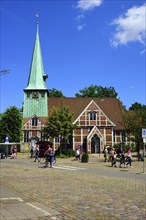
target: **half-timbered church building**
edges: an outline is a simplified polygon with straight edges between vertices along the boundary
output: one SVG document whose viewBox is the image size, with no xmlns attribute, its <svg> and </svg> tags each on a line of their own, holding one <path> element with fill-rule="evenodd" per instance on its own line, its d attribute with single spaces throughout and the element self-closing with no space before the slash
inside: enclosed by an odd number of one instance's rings
<svg viewBox="0 0 146 220">
<path fill-rule="evenodd" d="M 70 142 L 70 146 L 73 150 L 79 145 L 85 151 L 91 153 L 100 153 L 106 145 L 112 146 L 115 144 L 120 144 L 125 137 L 125 132 L 123 124 L 122 116 L 123 110 L 121 102 L 115 98 L 86 98 L 52 97 L 48 97 L 48 91 L 46 83 L 47 76 L 44 71 L 43 61 L 41 51 L 39 36 L 38 23 L 37 25 L 36 36 L 30 69 L 27 87 L 24 90 L 23 115 L 23 144 L 29 147 L 31 141 L 31 144 L 39 140 L 43 140 L 43 135 L 41 132 L 41 128 L 44 127 L 50 112 L 53 107 L 57 108 L 61 107 L 62 102 L 67 106 L 73 114 L 74 119 L 74 123 L 77 122 L 78 126 L 74 131 L 72 140 Z M 54 140 L 54 146 L 56 150 L 59 143 L 57 136 Z"/>
</svg>

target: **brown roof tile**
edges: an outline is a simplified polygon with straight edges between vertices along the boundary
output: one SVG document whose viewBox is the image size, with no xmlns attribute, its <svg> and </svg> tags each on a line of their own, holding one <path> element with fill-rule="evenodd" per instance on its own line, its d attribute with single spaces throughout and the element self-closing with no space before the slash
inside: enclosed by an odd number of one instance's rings
<svg viewBox="0 0 146 220">
<path fill-rule="evenodd" d="M 97 98 L 87 98 L 83 97 L 79 98 L 70 98 L 62 97 L 64 98 L 54 97 L 50 97 L 48 100 L 48 111 L 50 115 L 51 110 L 53 107 L 58 108 L 60 108 L 62 102 L 69 107 L 70 110 L 73 114 L 75 120 L 92 100 L 93 100 L 101 109 L 114 124 L 116 124 L 116 129 L 121 130 L 119 129 L 124 129 L 123 125 L 122 124 L 122 112 L 125 110 L 122 108 L 122 104 L 118 99 L 114 98 L 101 98 L 103 99 Z"/>
</svg>

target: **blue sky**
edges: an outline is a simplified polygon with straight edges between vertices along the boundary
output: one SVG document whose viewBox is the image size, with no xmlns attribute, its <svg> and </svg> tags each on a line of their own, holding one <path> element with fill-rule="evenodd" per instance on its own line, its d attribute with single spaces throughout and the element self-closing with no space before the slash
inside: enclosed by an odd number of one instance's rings
<svg viewBox="0 0 146 220">
<path fill-rule="evenodd" d="M 32 55 L 36 33 L 36 18 L 35 14 L 39 11 L 39 32 L 45 73 L 48 73 L 47 85 L 48 89 L 55 88 L 62 91 L 63 94 L 68 97 L 74 97 L 76 93 L 92 84 L 105 87 L 114 87 L 124 105 L 128 108 L 135 102 L 146 105 L 146 68 L 145 64 L 146 52 L 145 42 L 146 38 L 146 4 L 142 0 L 133 1 L 121 0 L 117 1 L 103 0 L 82 0 L 48 1 L 39 0 L 33 1 L 29 0 L 21 1 L 13 1 L 1 0 L 0 7 L 1 12 L 0 39 L 0 69 L 7 69 L 11 70 L 9 74 L 1 76 L 0 89 L 0 109 L 2 113 L 9 107 L 14 105 L 21 109 L 24 96 L 23 90 L 27 85 Z"/>
</svg>

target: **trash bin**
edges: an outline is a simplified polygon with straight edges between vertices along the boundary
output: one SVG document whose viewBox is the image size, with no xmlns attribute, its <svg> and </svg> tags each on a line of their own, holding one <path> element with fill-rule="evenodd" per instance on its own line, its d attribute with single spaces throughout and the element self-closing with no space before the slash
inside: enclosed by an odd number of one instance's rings
<svg viewBox="0 0 146 220">
<path fill-rule="evenodd" d="M 5 159 L 5 153 L 0 153 L 0 157 L 1 159 Z"/>
</svg>

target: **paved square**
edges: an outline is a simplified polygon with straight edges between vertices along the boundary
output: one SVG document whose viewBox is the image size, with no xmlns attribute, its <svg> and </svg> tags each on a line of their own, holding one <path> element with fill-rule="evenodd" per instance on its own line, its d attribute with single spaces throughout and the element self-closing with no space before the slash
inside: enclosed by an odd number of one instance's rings
<svg viewBox="0 0 146 220">
<path fill-rule="evenodd" d="M 58 159 L 53 169 L 48 168 L 44 168 L 44 160 L 40 163 L 35 163 L 26 155 L 18 156 L 17 160 L 6 159 L 4 160 L 0 160 L 0 165 L 1 169 L 0 173 L 1 181 L 1 198 L 0 202 L 1 206 L 1 214 L 0 219 L 20 220 L 22 219 L 35 220 L 39 219 L 44 220 L 46 219 L 67 220 L 71 219 L 78 220 L 146 220 L 146 176 L 143 172 L 143 161 L 137 161 L 135 157 L 133 163 L 133 168 L 120 168 L 111 167 L 109 162 L 105 163 L 102 155 L 95 155 L 90 156 L 89 163 L 81 163 L 70 158 L 66 159 Z"/>
</svg>

